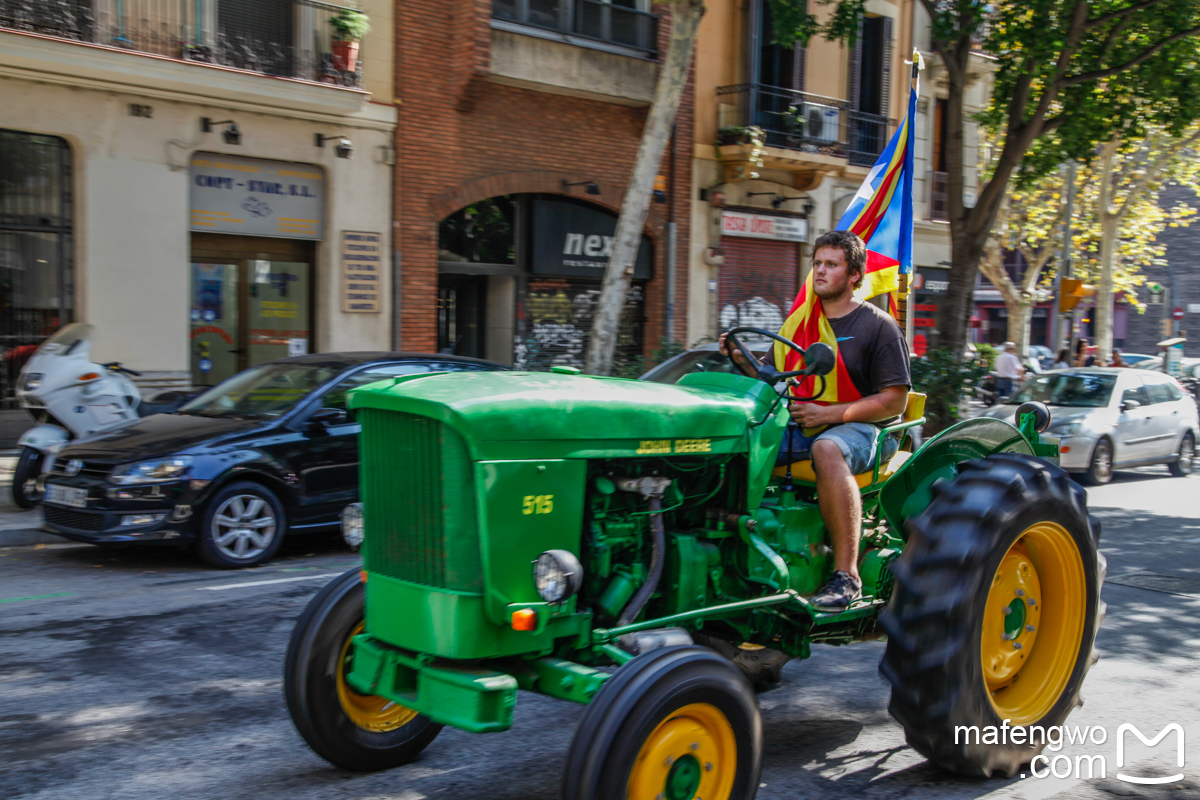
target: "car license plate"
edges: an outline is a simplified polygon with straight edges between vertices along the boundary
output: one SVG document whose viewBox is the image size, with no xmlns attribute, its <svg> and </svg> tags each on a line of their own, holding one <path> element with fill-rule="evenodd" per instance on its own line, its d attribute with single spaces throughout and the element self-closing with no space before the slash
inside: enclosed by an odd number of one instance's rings
<svg viewBox="0 0 1200 800">
<path fill-rule="evenodd" d="M 87 504 L 87 489 L 56 485 L 50 484 L 46 488 L 45 502 L 77 508 L 85 508 Z"/>
</svg>

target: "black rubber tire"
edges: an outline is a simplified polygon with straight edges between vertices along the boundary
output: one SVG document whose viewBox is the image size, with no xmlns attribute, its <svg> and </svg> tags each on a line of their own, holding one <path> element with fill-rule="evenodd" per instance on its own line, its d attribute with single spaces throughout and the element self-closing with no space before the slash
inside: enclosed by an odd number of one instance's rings
<svg viewBox="0 0 1200 800">
<path fill-rule="evenodd" d="M 298 732 L 318 755 L 338 767 L 356 771 L 373 771 L 392 768 L 412 761 L 432 742 L 443 727 L 422 716 L 418 716 L 397 730 L 376 733 L 359 727 L 345 713 L 338 698 L 336 684 L 337 661 L 348 638 L 364 617 L 365 593 L 358 568 L 333 579 L 313 597 L 297 621 L 289 642 L 284 664 L 284 690 L 288 711 Z"/>
<path fill-rule="evenodd" d="M 1171 475 L 1177 477 L 1184 477 L 1191 474 L 1194 465 L 1195 451 L 1195 443 L 1192 433 L 1186 433 L 1181 441 L 1177 460 L 1171 462 L 1167 465 Z M 1184 465 L 1186 460 L 1186 468 Z"/>
<path fill-rule="evenodd" d="M 623 665 L 602 687 L 581 717 L 568 752 L 564 773 L 562 796 L 564 800 L 625 800 L 633 766 L 648 735 L 674 711 L 692 703 L 709 703 L 723 712 L 732 729 L 736 743 L 737 761 L 732 791 L 725 797 L 704 796 L 704 800 L 749 800 L 756 795 L 762 764 L 762 724 L 757 700 L 746 678 L 723 657 L 705 647 L 682 645 L 652 650 Z"/>
<path fill-rule="evenodd" d="M 769 688 L 780 681 L 782 668 L 792 659 L 786 653 L 767 647 L 750 648 L 733 644 L 725 639 L 701 632 L 692 633 L 694 643 L 712 649 L 729 660 L 740 669 L 750 683 L 758 690 Z"/>
<path fill-rule="evenodd" d="M 1115 470 L 1113 466 L 1114 451 L 1112 442 L 1106 438 L 1101 438 L 1094 447 L 1087 470 L 1081 478 L 1086 485 L 1097 486 L 1106 484 L 1111 481 Z M 1107 473 L 1098 462 L 1098 456 L 1106 449 L 1108 461 Z"/>
<path fill-rule="evenodd" d="M 281 546 L 287 529 L 287 515 L 282 503 L 272 491 L 261 484 L 251 481 L 236 481 L 221 488 L 205 503 L 196 536 L 195 548 L 198 555 L 208 564 L 219 569 L 236 569 L 256 566 L 272 559 Z M 251 557 L 236 559 L 218 549 L 214 538 L 213 518 L 226 499 L 237 494 L 252 495 L 262 499 L 270 505 L 277 521 L 273 538 L 263 551 Z"/>
<path fill-rule="evenodd" d="M 909 744 L 932 762 L 951 771 L 969 776 L 1014 775 L 1046 746 L 955 743 L 955 726 L 998 727 L 1002 724 L 989 699 L 983 673 L 981 647 L 983 613 L 997 568 L 1012 544 L 1032 523 L 1054 521 L 1068 532 L 1082 556 L 1087 614 L 1074 666 L 1056 702 L 1035 725 L 1060 725 L 1078 704 L 1083 679 L 1094 660 L 1093 644 L 1106 609 L 1099 596 L 1107 565 L 1098 548 L 1100 526 L 1086 511 L 1086 492 L 1055 465 L 1026 455 L 1001 454 L 961 464 L 958 478 L 934 486 L 934 499 L 924 512 L 908 522 L 909 541 L 902 555 L 892 565 L 896 588 L 880 621 L 889 638 L 879 672 L 893 686 L 889 711 L 903 727 Z"/>
<path fill-rule="evenodd" d="M 14 470 L 11 489 L 14 503 L 21 509 L 31 509 L 41 501 L 41 493 L 35 489 L 29 490 L 25 487 L 28 481 L 35 480 L 40 473 L 44 457 L 44 453 L 29 447 L 24 447 L 19 456 Z"/>
</svg>

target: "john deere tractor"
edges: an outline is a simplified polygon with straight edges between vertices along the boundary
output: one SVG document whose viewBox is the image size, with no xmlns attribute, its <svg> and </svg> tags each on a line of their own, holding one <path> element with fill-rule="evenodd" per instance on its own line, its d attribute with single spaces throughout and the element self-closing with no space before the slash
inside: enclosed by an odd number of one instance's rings
<svg viewBox="0 0 1200 800">
<path fill-rule="evenodd" d="M 879 432 L 905 439 L 897 456 L 856 477 L 863 499 L 862 599 L 840 613 L 821 613 L 806 600 L 831 576 L 832 556 L 809 461 L 775 466 L 789 413 L 775 387 L 791 378 L 829 373 L 833 354 L 823 344 L 804 349 L 779 339 L 804 355 L 805 369 L 785 374 L 763 365 L 754 375 L 698 372 L 670 385 L 580 375 L 563 367 L 548 373 L 492 372 L 403 377 L 357 389 L 348 402 L 361 423 L 361 471 L 365 518 L 364 567 L 335 579 L 314 597 L 297 623 L 285 660 L 287 706 L 300 733 L 318 754 L 343 769 L 378 770 L 405 764 L 431 744 L 445 724 L 480 734 L 510 728 L 519 688 L 587 705 L 569 748 L 562 788 L 564 799 L 720 800 L 753 798 L 759 783 L 763 742 L 755 685 L 777 680 L 784 661 L 809 657 L 813 645 L 887 639 L 880 672 L 892 685 L 890 709 L 914 749 L 943 768 L 972 776 L 1011 775 L 1045 746 L 1036 729 L 1061 724 L 1078 702 L 1104 606 L 1099 598 L 1105 567 L 1084 494 L 1055 463 L 1058 441 L 1041 435 L 1051 421 L 1045 406 L 1023 405 L 1014 424 L 992 419 L 964 420 L 912 451 L 906 431 L 923 423 L 923 396 L 911 395 L 904 421 Z M 765 330 L 737 329 L 730 340 L 749 334 L 778 338 Z"/>
</svg>

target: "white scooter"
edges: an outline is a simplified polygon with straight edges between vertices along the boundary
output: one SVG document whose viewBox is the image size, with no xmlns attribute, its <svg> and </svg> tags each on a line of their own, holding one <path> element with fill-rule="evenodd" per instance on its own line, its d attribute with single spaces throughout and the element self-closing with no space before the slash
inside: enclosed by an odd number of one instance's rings
<svg viewBox="0 0 1200 800">
<path fill-rule="evenodd" d="M 37 480 L 52 455 L 68 440 L 112 429 L 149 414 L 173 411 L 183 405 L 192 395 L 184 392 L 163 392 L 151 402 L 142 401 L 138 388 L 127 376 L 141 374 L 115 363 L 95 364 L 90 358 L 94 325 L 74 322 L 64 327 L 43 343 L 23 367 L 19 376 L 16 395 L 21 404 L 39 424 L 25 432 L 17 443 L 21 450 L 13 477 L 12 492 L 14 501 L 20 508 L 31 508 L 41 499 Z"/>
</svg>

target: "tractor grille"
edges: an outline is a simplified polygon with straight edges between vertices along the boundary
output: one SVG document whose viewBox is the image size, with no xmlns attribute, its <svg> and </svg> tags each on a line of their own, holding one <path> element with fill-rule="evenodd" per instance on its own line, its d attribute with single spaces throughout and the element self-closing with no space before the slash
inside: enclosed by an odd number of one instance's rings
<svg viewBox="0 0 1200 800">
<path fill-rule="evenodd" d="M 364 562 L 366 569 L 383 575 L 435 587 L 470 592 L 482 592 L 482 585 L 473 473 L 465 444 L 458 434 L 438 421 L 416 415 L 372 409 L 361 409 L 355 412 L 363 427 L 360 438 L 361 456 L 361 482 L 365 521 Z"/>
</svg>

